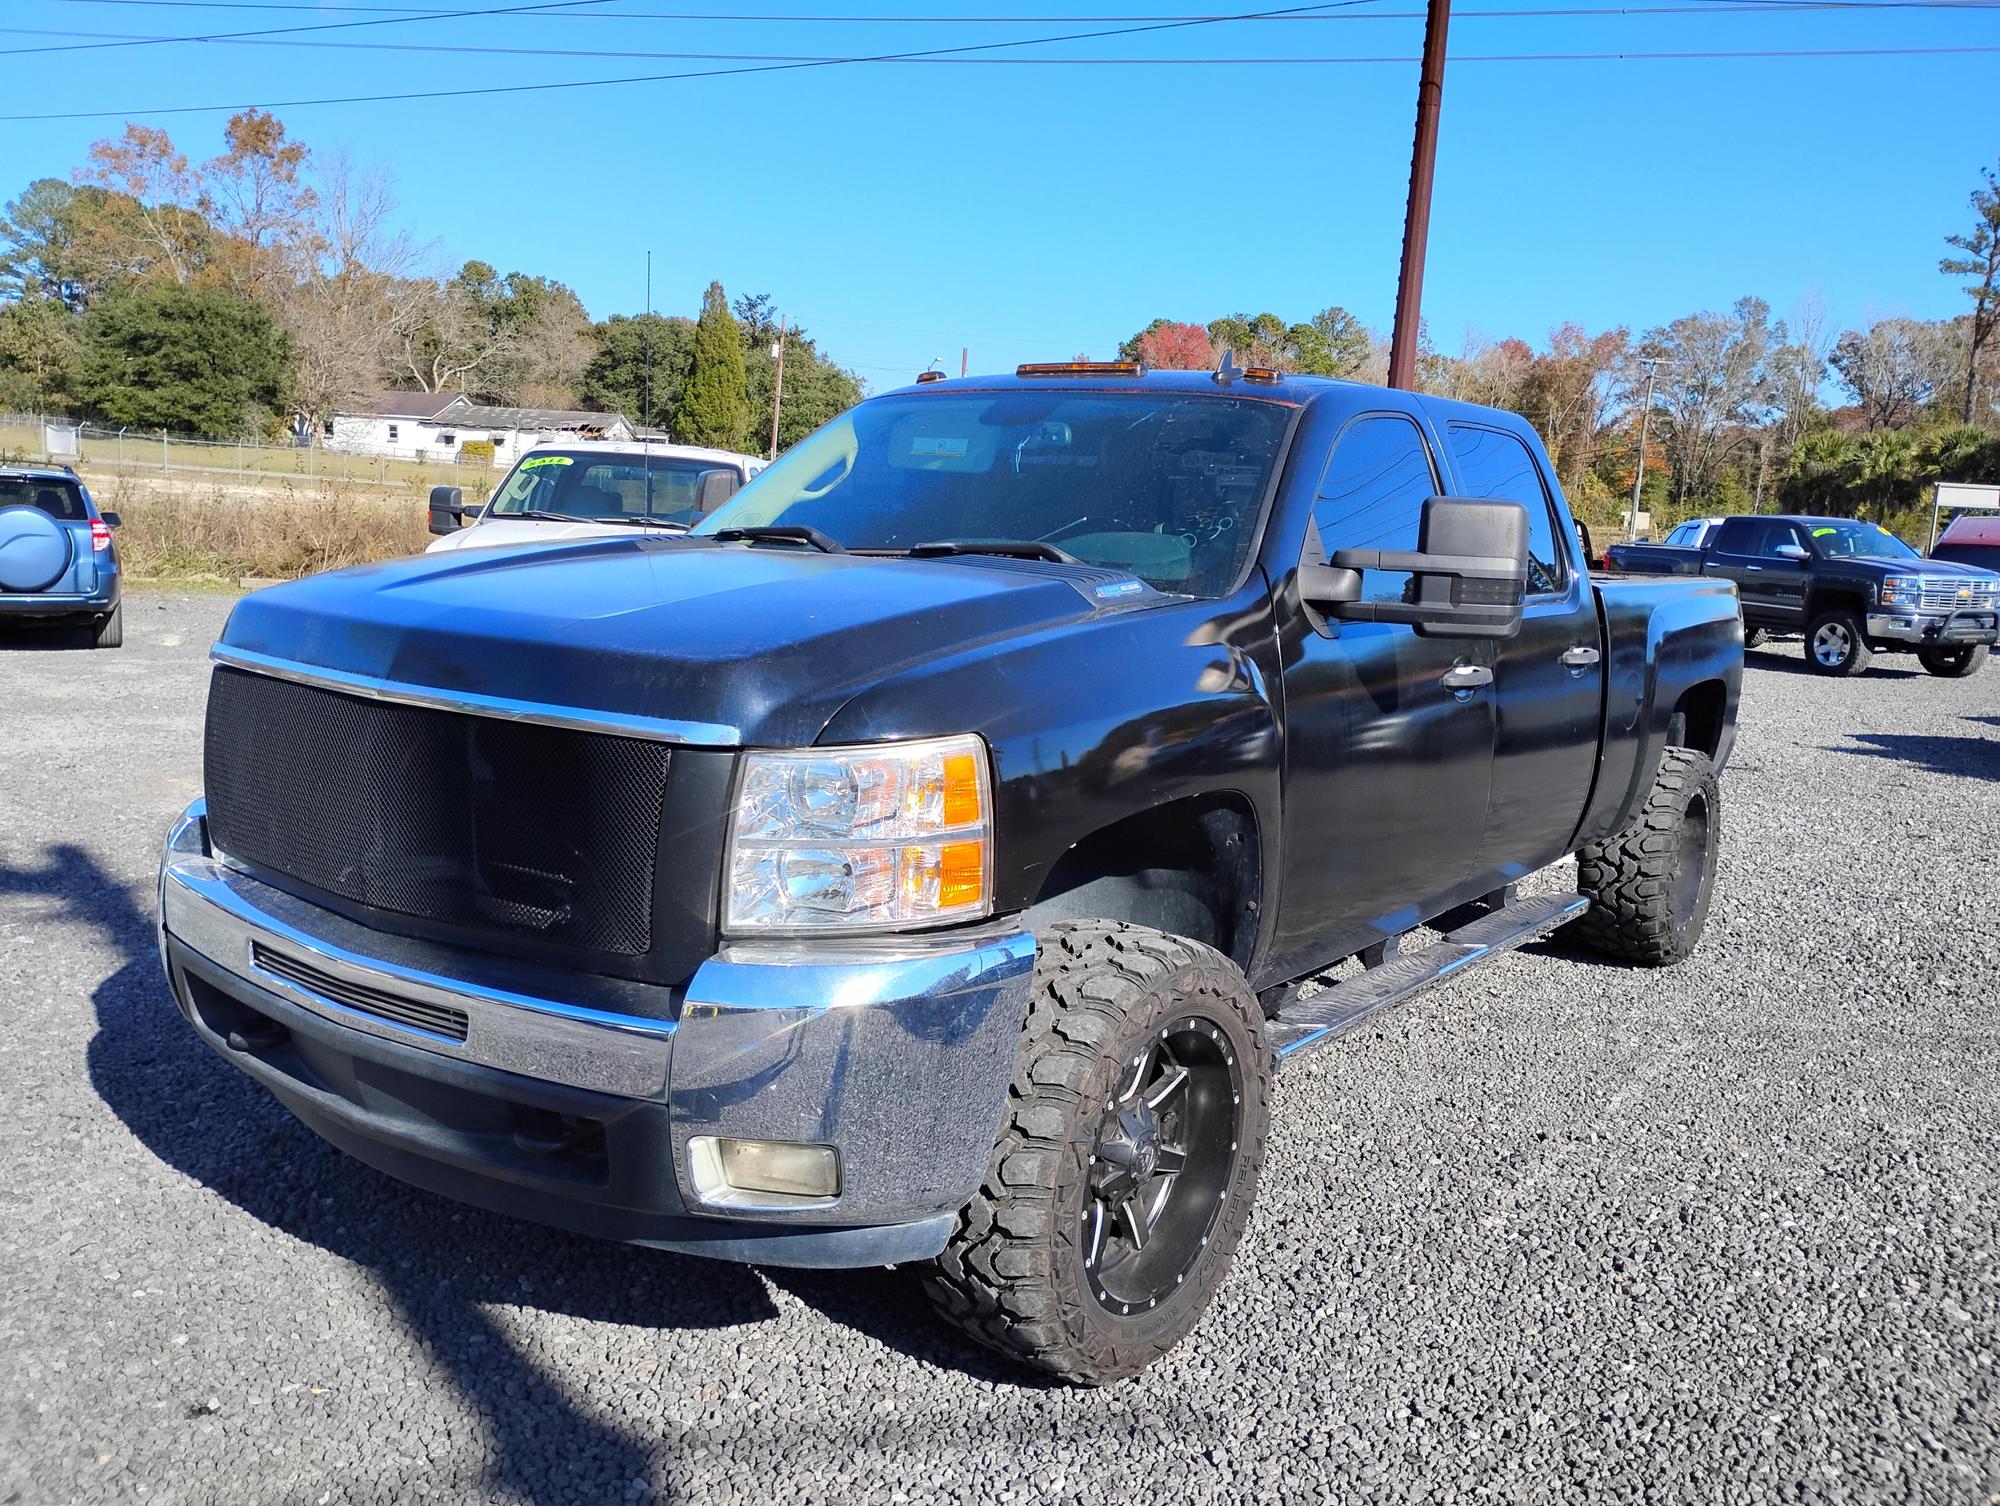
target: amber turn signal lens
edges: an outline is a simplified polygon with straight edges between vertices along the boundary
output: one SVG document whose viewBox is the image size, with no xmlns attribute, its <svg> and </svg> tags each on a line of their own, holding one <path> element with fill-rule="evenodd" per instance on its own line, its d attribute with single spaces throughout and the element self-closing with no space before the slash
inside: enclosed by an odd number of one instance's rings
<svg viewBox="0 0 2000 1506">
<path fill-rule="evenodd" d="M 940 855 L 939 908 L 945 910 L 979 905 L 984 897 L 984 844 L 976 841 L 955 843 L 944 846 Z"/>
<path fill-rule="evenodd" d="M 968 753 L 947 755 L 943 761 L 944 796 L 942 816 L 946 828 L 953 828 L 977 824 L 982 818 L 979 768 L 976 758 Z"/>
</svg>

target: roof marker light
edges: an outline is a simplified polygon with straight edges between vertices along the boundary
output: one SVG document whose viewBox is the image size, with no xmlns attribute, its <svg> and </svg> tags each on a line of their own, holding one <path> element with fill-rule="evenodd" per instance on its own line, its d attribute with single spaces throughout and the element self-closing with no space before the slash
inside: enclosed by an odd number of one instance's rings
<svg viewBox="0 0 2000 1506">
<path fill-rule="evenodd" d="M 1016 368 L 1017 377 L 1036 377 L 1082 375 L 1111 376 L 1142 376 L 1145 370 L 1142 363 L 1134 361 L 1071 361 L 1065 362 L 1023 363 Z"/>
</svg>

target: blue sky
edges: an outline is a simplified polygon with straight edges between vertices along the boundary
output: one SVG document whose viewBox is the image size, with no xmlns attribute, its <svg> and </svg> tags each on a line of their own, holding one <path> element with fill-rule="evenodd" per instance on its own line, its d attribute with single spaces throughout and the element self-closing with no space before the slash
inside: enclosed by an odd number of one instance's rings
<svg viewBox="0 0 2000 1506">
<path fill-rule="evenodd" d="M 1391 317 L 1415 92 L 1415 61 L 1221 66 L 873 64 L 524 95 L 279 108 L 295 137 L 393 170 L 407 226 L 449 266 L 471 256 L 568 282 L 596 316 L 642 309 L 645 251 L 653 250 L 655 306 L 689 314 L 711 276 L 735 293 L 763 291 L 878 389 L 968 345 L 975 371 L 1083 352 L 1102 356 L 1146 320 L 1269 310 L 1294 319 L 1336 302 L 1385 329 Z M 1964 306 L 1935 263 L 1983 166 L 2000 161 L 2000 55 L 1484 62 L 1492 54 L 2000 46 L 2000 5 L 1735 8 L 1725 0 L 1633 0 L 1680 7 L 1672 14 L 1618 14 L 1599 0 L 1463 0 L 1453 20 L 1425 308 L 1435 344 L 1456 351 L 1467 331 L 1538 339 L 1556 321 L 1643 327 L 1754 292 L 1784 312 L 1815 289 L 1841 326 L 1895 312 L 1935 318 Z M 370 47 L 182 43 L 20 56 L 4 112 L 109 111 L 102 119 L 0 123 L 0 195 L 40 175 L 65 175 L 126 118 L 167 126 L 190 155 L 214 154 L 225 114 L 165 116 L 160 107 L 463 88 L 733 66 L 632 56 L 648 52 L 836 56 L 993 42 L 1118 25 L 1046 17 L 1217 14 L 1187 0 L 833 0 L 603 0 L 584 13 L 462 16 L 294 36 Z M 1315 21 L 1244 21 L 986 54 L 1022 58 L 1415 58 L 1423 34 L 1419 0 L 1371 0 Z M 333 0 L 307 9 L 102 0 L 7 0 L 0 8 L 0 50 L 69 45 L 85 34 L 159 36 L 383 18 L 385 4 L 431 11 L 482 9 L 508 0 Z M 1040 17 L 978 23 L 659 19 L 689 12 Z M 414 44 L 519 50 L 497 54 L 394 51 Z M 1480 16 L 1479 11 L 1596 8 L 1601 14 Z"/>
</svg>

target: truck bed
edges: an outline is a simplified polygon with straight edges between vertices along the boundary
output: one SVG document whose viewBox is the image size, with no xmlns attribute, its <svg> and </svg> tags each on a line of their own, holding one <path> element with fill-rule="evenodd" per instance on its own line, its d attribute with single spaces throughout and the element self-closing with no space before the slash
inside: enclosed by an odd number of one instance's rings
<svg viewBox="0 0 2000 1506">
<path fill-rule="evenodd" d="M 1604 646 L 1605 698 L 1599 768 L 1578 837 L 1578 845 L 1622 827 L 1649 788 L 1676 711 L 1688 717 L 1688 741 L 1710 746 L 1718 770 L 1726 764 L 1733 746 L 1735 708 L 1742 674 L 1742 624 L 1733 582 L 1709 577 L 1630 576 L 1593 579 Z M 1727 694 L 1718 698 L 1698 687 L 1725 685 Z"/>
</svg>

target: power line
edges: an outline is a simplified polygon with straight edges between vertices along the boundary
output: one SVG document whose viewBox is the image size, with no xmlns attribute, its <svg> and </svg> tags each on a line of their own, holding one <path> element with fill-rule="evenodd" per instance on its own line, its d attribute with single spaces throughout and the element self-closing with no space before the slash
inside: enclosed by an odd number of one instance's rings
<svg viewBox="0 0 2000 1506">
<path fill-rule="evenodd" d="M 675 81 L 693 77 L 715 77 L 937 57 L 1176 30 L 1219 24 L 1263 16 L 1345 8 L 1371 4 L 1376 0 L 1329 0 L 1323 3 L 1274 10 L 956 46 L 893 53 L 761 63 L 733 68 L 664 74 L 404 92 L 384 95 L 269 102 L 266 108 L 296 108 L 309 105 L 390 102 L 419 98 L 444 99 Z M 83 119 L 127 114 L 170 115 L 216 112 L 244 108 L 241 102 L 234 105 L 162 107 L 139 111 L 89 111 L 0 116 L 0 121 Z M 598 0 L 559 0 L 569 4 L 602 3 Z M 57 51 L 69 49 L 51 48 L 34 51 Z"/>
<path fill-rule="evenodd" d="M 831 62 L 831 55 L 551 47 L 546 45 L 520 47 L 408 42 L 320 41 L 268 34 L 243 33 L 202 39 L 214 44 L 457 55 L 550 57 L 739 62 Z M 1457 14 L 1454 20 L 1577 17 L 1617 19 L 1658 15 L 1832 12 L 1851 12 L 1861 9 L 1932 10 L 2000 9 L 2000 0 L 1885 0 L 1861 6 L 1850 0 L 1731 0 L 1723 4 L 1683 4 L 1495 10 Z M 1045 63 L 1186 64 L 1240 66 L 1341 61 L 1317 57 L 1237 57 L 1192 59 L 913 59 L 909 61 Z M 182 41 L 188 38 L 0 27 L 0 35 L 88 38 L 137 43 Z M 1277 17 L 1270 19 L 1414 19 L 1422 12 L 1377 12 L 1363 14 Z"/>
<path fill-rule="evenodd" d="M 339 105 L 495 96 L 739 76 L 866 63 L 894 63 L 921 60 L 923 53 L 865 57 L 832 57 L 660 74 L 438 90 L 426 89 L 374 95 L 267 100 L 256 107 L 273 110 Z M 1761 60 L 2000 55 L 2000 45 L 1965 46 L 1530 53 L 1456 55 L 1453 63 L 1520 63 Z M 141 117 L 231 112 L 248 107 L 245 101 L 224 104 L 0 115 L 0 123 Z M 986 60 L 935 58 L 939 61 L 981 61 L 1036 66 L 1217 66 L 1216 61 L 1201 59 L 1050 59 Z M 1267 65 L 1407 65 L 1420 60 L 1413 55 L 1352 56 L 1265 60 Z"/>
<path fill-rule="evenodd" d="M 1075 24 L 1240 20 L 1283 24 L 1422 19 L 1422 10 L 1370 11 L 1363 13 L 1282 12 L 1232 17 L 1202 14 L 1160 15 L 932 15 L 575 11 L 553 16 L 527 7 L 501 13 L 512 19 L 630 21 L 647 20 L 727 23 L 960 25 Z M 1702 0 L 1688 5 L 1624 5 L 1494 9 L 1454 12 L 1454 20 L 1506 17 L 1621 16 L 1631 14 L 1802 11 L 1988 10 L 2000 8 L 2000 0 Z M 61 3 L 148 7 L 324 13 L 324 6 L 300 0 L 61 0 Z M 348 5 L 343 10 L 389 14 L 418 20 L 488 14 L 480 11 L 422 11 L 400 6 Z"/>
<path fill-rule="evenodd" d="M 1345 55 L 1157 57 L 900 57 L 857 60 L 836 55 L 586 49 L 439 44 L 245 39 L 223 45 L 427 54 L 556 58 L 757 63 L 816 66 L 865 61 L 904 65 L 1008 67 L 1265 67 L 1370 64 L 1414 61 L 1411 57 Z M 1936 47 L 1928 48 L 1747 50 L 1541 54 L 1452 55 L 1452 62 L 1632 60 L 1775 57 L 1888 56 L 1992 50 L 1975 47 Z M 578 81 L 577 87 L 617 80 Z M 17 28 L 0 28 L 0 34 L 21 34 Z M 712 76 L 696 73 L 678 77 Z"/>
<path fill-rule="evenodd" d="M 535 3 L 510 5 L 477 10 L 433 11 L 375 19 L 260 29 L 253 31 L 66 44 L 55 46 L 14 49 L 0 56 L 15 56 L 189 42 L 214 42 L 325 31 L 404 24 L 429 20 L 452 20 L 526 12 L 547 12 L 603 4 L 606 0 L 539 0 Z"/>
</svg>

